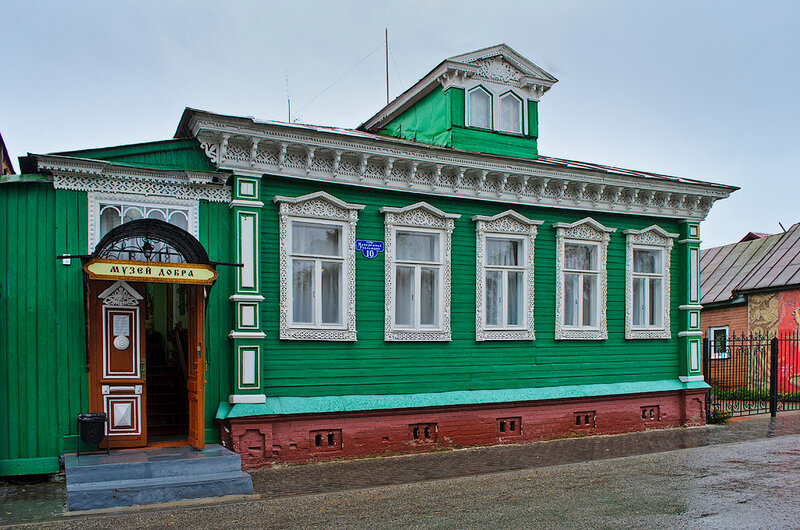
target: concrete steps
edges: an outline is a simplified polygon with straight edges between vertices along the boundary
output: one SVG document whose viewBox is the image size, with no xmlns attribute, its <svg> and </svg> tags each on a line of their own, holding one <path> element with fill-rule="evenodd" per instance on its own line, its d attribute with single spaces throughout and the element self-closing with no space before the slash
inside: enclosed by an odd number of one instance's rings
<svg viewBox="0 0 800 530">
<path fill-rule="evenodd" d="M 218 445 L 209 445 L 204 450 L 198 451 L 190 447 L 114 451 L 109 455 L 101 454 L 81 455 L 79 459 L 74 455 L 66 455 L 65 462 L 67 489 L 67 506 L 70 511 L 159 503 L 178 500 L 252 493 L 252 481 L 249 475 L 241 471 L 240 456 Z"/>
</svg>

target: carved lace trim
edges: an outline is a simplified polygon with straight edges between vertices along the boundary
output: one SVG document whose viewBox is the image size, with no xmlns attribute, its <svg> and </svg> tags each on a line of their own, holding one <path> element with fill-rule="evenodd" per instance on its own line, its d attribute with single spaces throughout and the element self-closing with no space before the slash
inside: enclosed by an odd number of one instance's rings
<svg viewBox="0 0 800 530">
<path fill-rule="evenodd" d="M 118 307 L 138 306 L 142 297 L 124 281 L 117 281 L 99 295 L 98 298 L 102 299 L 105 306 Z"/>
<path fill-rule="evenodd" d="M 556 313 L 555 340 L 602 340 L 607 338 L 607 249 L 610 238 L 610 234 L 617 230 L 603 226 L 592 218 L 588 217 L 574 223 L 553 223 L 556 230 Z M 564 244 L 569 240 L 598 242 L 598 327 L 594 329 L 577 329 L 565 327 L 563 323 L 564 315 Z"/>
<path fill-rule="evenodd" d="M 466 197 L 510 203 L 626 214 L 642 214 L 693 220 L 704 219 L 714 201 L 728 196 L 730 192 L 713 189 L 695 189 L 687 191 L 685 185 L 668 181 L 658 181 L 659 189 L 653 189 L 650 184 L 635 176 L 616 173 L 591 175 L 562 168 L 523 163 L 502 163 L 496 160 L 478 160 L 452 154 L 417 152 L 396 144 L 377 145 L 341 135 L 323 137 L 298 130 L 272 130 L 258 124 L 246 127 L 226 121 L 197 116 L 191 125 L 208 158 L 220 167 L 233 170 L 280 175 L 326 182 L 343 183 L 371 188 L 399 190 L 439 196 Z"/>
<path fill-rule="evenodd" d="M 167 197 L 178 197 L 196 200 L 207 200 L 211 202 L 231 202 L 231 191 L 229 187 L 221 185 L 204 185 L 178 180 L 163 180 L 151 178 L 137 178 L 110 176 L 83 176 L 55 173 L 53 179 L 54 188 L 59 189 L 111 193 L 120 193 Z"/>
<path fill-rule="evenodd" d="M 282 340 L 356 341 L 355 290 L 355 236 L 358 213 L 364 206 L 345 202 L 325 192 L 321 191 L 299 197 L 287 197 L 277 196 L 273 199 L 279 206 L 280 296 L 280 310 L 279 335 Z M 290 313 L 291 265 L 289 226 L 292 221 L 305 219 L 333 220 L 343 224 L 344 238 L 345 243 L 343 264 L 345 268 L 344 295 L 344 305 L 346 328 L 339 330 L 325 328 L 313 329 L 292 326 Z"/>
<path fill-rule="evenodd" d="M 451 244 L 454 221 L 461 215 L 446 213 L 424 202 L 401 208 L 393 208 L 385 207 L 380 210 L 385 216 L 385 341 L 451 341 L 450 325 L 451 317 Z M 442 294 L 440 330 L 409 330 L 395 327 L 394 322 L 395 293 L 394 272 L 394 264 L 396 259 L 395 236 L 397 228 L 402 226 L 422 228 L 439 231 L 443 242 L 441 272 Z"/>
<path fill-rule="evenodd" d="M 655 224 L 642 230 L 625 230 L 626 240 L 626 339 L 671 339 L 670 300 L 671 286 L 670 271 L 673 240 L 680 234 L 670 233 Z M 636 247 L 657 247 L 663 249 L 664 262 L 662 279 L 663 283 L 662 310 L 663 328 L 633 328 L 633 252 Z"/>
<path fill-rule="evenodd" d="M 476 341 L 499 340 L 535 340 L 534 312 L 535 285 L 534 262 L 534 245 L 537 232 L 537 226 L 544 222 L 531 220 L 514 211 L 510 210 L 492 217 L 476 216 L 472 218 L 476 223 Z M 525 279 L 526 293 L 525 316 L 525 329 L 502 329 L 486 327 L 484 311 L 486 303 L 485 280 L 485 255 L 486 237 L 493 234 L 514 235 L 520 236 L 524 240 L 525 254 Z"/>
</svg>

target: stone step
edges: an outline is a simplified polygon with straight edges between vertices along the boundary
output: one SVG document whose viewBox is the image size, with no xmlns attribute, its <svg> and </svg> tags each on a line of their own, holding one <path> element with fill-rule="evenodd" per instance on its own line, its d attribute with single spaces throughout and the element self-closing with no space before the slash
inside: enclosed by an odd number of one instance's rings
<svg viewBox="0 0 800 530">
<path fill-rule="evenodd" d="M 241 471 L 235 472 L 189 475 L 165 477 L 94 482 L 67 485 L 67 506 L 70 511 L 162 503 L 179 500 L 242 494 L 252 494 L 252 480 L 249 474 Z"/>
<path fill-rule="evenodd" d="M 189 447 L 185 447 L 112 451 L 111 455 L 101 454 L 81 455 L 79 459 L 75 454 L 65 455 L 66 484 L 94 483 L 105 481 L 130 480 L 237 472 L 241 472 L 241 460 L 239 455 L 218 445 L 210 445 L 199 451 Z"/>
</svg>

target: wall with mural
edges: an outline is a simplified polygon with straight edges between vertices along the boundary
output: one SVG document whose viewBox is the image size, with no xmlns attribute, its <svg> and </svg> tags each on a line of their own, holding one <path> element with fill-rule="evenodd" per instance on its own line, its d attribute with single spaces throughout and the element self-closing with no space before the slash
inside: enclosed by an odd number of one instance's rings
<svg viewBox="0 0 800 530">
<path fill-rule="evenodd" d="M 798 336 L 800 332 L 800 289 L 794 289 L 768 293 L 749 294 L 749 310 L 748 321 L 750 334 L 757 336 L 792 336 L 795 340 L 782 342 L 779 357 L 779 392 L 800 392 L 800 352 L 798 352 Z"/>
</svg>

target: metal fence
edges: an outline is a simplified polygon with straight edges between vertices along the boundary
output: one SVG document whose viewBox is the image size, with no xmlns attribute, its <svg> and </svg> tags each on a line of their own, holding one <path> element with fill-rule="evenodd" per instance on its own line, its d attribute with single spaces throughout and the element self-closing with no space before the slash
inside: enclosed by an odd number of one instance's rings
<svg viewBox="0 0 800 530">
<path fill-rule="evenodd" d="M 780 410 L 800 410 L 800 337 L 796 331 L 771 337 L 748 335 L 732 335 L 720 340 L 703 340 L 703 355 L 705 380 L 711 387 L 707 399 L 707 410 L 710 417 L 724 413 L 734 416 L 744 416 L 770 412 L 773 416 Z"/>
</svg>

